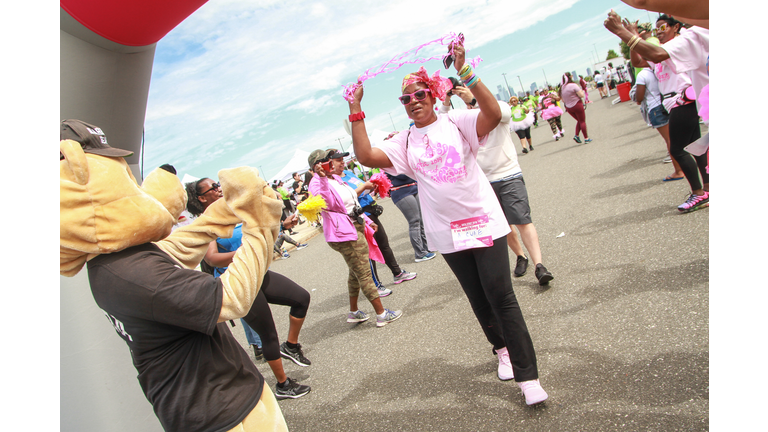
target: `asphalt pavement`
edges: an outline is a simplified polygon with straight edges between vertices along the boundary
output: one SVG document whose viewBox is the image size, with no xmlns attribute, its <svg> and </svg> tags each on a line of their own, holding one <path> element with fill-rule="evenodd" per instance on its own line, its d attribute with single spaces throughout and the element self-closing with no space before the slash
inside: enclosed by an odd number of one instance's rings
<svg viewBox="0 0 768 432">
<path fill-rule="evenodd" d="M 290 258 L 273 262 L 271 269 L 296 281 L 311 293 L 312 301 L 299 340 L 312 365 L 305 368 L 283 360 L 288 376 L 312 387 L 312 392 L 300 399 L 279 401 L 290 431 L 608 431 L 619 430 L 636 431 L 709 430 L 709 209 L 679 215 L 677 208 L 690 192 L 686 181 L 661 182 L 673 170 L 671 164 L 662 164 L 667 149 L 658 132 L 644 124 L 636 104 L 629 102 L 613 104 L 593 90 L 586 114 L 592 144 L 577 144 L 571 139 L 576 122 L 566 113 L 562 117 L 566 138 L 555 141 L 545 120 L 532 130 L 534 152 L 523 154 L 516 136 L 515 140 L 546 267 L 556 276 L 547 288 L 538 285 L 531 266 L 527 274 L 512 281 L 536 349 L 540 379 L 550 398 L 545 403 L 529 408 L 515 382 L 501 382 L 496 375 L 497 363 L 461 289 L 442 257 L 415 264 L 405 219 L 389 198 L 379 201 L 385 208 L 381 218 L 400 266 L 419 275 L 415 279 L 395 285 L 388 267 L 378 264 L 380 277 L 393 294 L 382 299 L 385 308 L 404 310 L 403 318 L 380 329 L 375 326 L 375 317 L 363 324 L 346 324 L 348 270 L 341 256 L 328 247 L 320 231 L 302 224 L 295 238 L 310 245 L 299 252 L 289 247 Z M 284 338 L 288 329 L 288 307 L 271 306 L 279 334 Z M 272 389 L 276 381 L 266 363 L 256 362 Z M 359 309 L 373 315 L 371 304 L 361 296 Z M 232 332 L 246 346 L 240 324 Z"/>
</svg>

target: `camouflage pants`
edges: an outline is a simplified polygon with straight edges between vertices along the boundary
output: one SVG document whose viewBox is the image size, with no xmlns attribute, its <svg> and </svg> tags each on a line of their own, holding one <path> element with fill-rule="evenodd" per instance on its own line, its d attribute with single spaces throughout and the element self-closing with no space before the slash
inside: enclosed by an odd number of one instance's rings
<svg viewBox="0 0 768 432">
<path fill-rule="evenodd" d="M 358 297 L 361 290 L 368 300 L 372 301 L 379 297 L 378 291 L 372 279 L 369 261 L 369 251 L 365 236 L 363 224 L 354 223 L 358 233 L 358 237 L 356 241 L 339 242 L 329 242 L 328 245 L 334 250 L 340 253 L 343 257 L 349 269 L 349 274 L 347 284 L 350 297 Z"/>
<path fill-rule="evenodd" d="M 557 135 L 562 128 L 561 117 L 559 116 L 557 117 L 551 118 L 547 120 L 549 124 L 554 135 Z"/>
</svg>

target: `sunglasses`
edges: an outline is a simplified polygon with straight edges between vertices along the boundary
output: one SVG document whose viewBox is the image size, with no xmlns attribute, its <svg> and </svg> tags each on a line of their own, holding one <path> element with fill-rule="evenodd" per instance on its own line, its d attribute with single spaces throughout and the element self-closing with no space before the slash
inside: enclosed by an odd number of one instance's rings
<svg viewBox="0 0 768 432">
<path fill-rule="evenodd" d="M 399 99 L 403 105 L 410 104 L 412 96 L 416 101 L 421 101 L 425 99 L 428 93 L 432 92 L 428 89 L 420 89 L 413 93 L 409 94 L 405 94 L 399 97 Z"/>
<path fill-rule="evenodd" d="M 221 183 L 212 183 L 212 187 L 204 192 L 203 192 L 198 195 L 204 195 L 209 192 L 213 190 L 219 189 L 221 185 L 219 184 Z"/>
<path fill-rule="evenodd" d="M 660 32 L 665 32 L 669 27 L 667 23 L 663 23 L 655 29 L 657 30 L 655 31 Z"/>
</svg>

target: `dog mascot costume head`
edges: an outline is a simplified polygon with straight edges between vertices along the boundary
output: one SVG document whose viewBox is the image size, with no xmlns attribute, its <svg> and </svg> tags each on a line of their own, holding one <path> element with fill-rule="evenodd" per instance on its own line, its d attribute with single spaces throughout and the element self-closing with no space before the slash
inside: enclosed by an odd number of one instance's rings
<svg viewBox="0 0 768 432">
<path fill-rule="evenodd" d="M 226 321 L 247 315 L 272 259 L 272 248 L 277 236 L 282 205 L 255 168 L 245 167 L 223 170 L 218 173 L 224 197 L 208 207 L 193 223 L 170 232 L 186 205 L 187 195 L 179 179 L 170 172 L 158 167 L 139 186 L 124 159 L 132 152 L 109 147 L 105 133 L 99 127 L 77 120 L 63 120 L 61 124 L 60 159 L 60 274 L 72 277 L 86 265 L 94 299 L 129 348 L 141 387 L 165 430 L 174 431 L 240 430 L 244 431 L 287 430 L 283 416 L 269 387 L 248 356 L 226 327 Z M 238 223 L 242 223 L 243 241 L 227 271 L 219 279 L 194 269 L 202 259 L 209 243 L 217 238 L 229 238 Z"/>
</svg>

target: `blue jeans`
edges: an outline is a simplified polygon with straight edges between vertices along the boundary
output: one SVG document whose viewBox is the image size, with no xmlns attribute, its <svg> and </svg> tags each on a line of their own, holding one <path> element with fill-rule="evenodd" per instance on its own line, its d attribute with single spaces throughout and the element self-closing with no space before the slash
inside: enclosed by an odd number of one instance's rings
<svg viewBox="0 0 768 432">
<path fill-rule="evenodd" d="M 650 123 L 653 128 L 657 128 L 662 127 L 669 124 L 669 115 L 663 113 L 661 105 L 655 107 L 648 112 L 648 116 Z"/>
<path fill-rule="evenodd" d="M 241 318 L 240 320 L 243 327 L 247 340 L 250 345 L 255 345 L 260 348 L 262 347 L 262 343 L 260 338 L 258 334 Z"/>
</svg>

